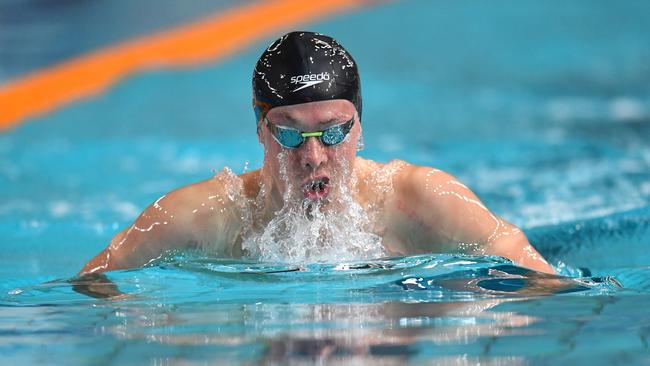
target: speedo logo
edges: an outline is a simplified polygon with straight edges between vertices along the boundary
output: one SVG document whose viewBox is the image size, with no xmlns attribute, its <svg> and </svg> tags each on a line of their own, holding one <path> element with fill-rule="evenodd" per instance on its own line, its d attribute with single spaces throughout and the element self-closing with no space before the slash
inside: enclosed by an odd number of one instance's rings
<svg viewBox="0 0 650 366">
<path fill-rule="evenodd" d="M 324 81 L 330 80 L 330 74 L 327 72 L 316 74 L 309 74 L 293 76 L 291 77 L 290 81 L 292 84 L 301 85 L 292 91 L 293 92 L 318 84 L 322 83 Z"/>
</svg>

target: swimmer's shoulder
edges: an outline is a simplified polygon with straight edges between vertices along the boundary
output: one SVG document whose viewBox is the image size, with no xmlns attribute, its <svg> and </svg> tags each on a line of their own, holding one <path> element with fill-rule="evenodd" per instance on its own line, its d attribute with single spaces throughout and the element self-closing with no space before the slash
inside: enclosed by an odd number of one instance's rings
<svg viewBox="0 0 650 366">
<path fill-rule="evenodd" d="M 390 180 L 391 186 L 396 193 L 400 192 L 410 194 L 413 189 L 423 188 L 425 184 L 438 184 L 452 181 L 457 182 L 459 181 L 450 174 L 434 167 L 418 165 L 407 162 L 403 160 L 396 159 L 386 163 L 382 163 L 358 157 L 355 163 L 359 173 L 359 177 L 369 182 L 377 183 L 384 181 Z"/>
<path fill-rule="evenodd" d="M 409 164 L 401 160 L 394 160 L 387 163 L 383 163 L 357 157 L 355 164 L 355 172 L 359 192 L 365 192 L 367 201 L 376 203 L 382 206 L 386 200 L 394 196 L 394 183 L 396 178 L 402 170 L 409 167 Z"/>
<path fill-rule="evenodd" d="M 191 202 L 196 199 L 200 200 L 215 195 L 227 194 L 230 190 L 231 193 L 242 189 L 242 180 L 228 168 L 225 168 L 212 177 L 208 179 L 183 186 L 166 194 L 169 196 L 174 196 L 181 200 Z"/>
<path fill-rule="evenodd" d="M 212 177 L 208 179 L 184 186 L 173 191 L 162 197 L 169 202 L 173 201 L 176 206 L 186 206 L 195 210 L 197 204 L 202 207 L 207 207 L 209 201 L 211 207 L 216 207 L 215 204 L 219 204 L 219 208 L 225 208 L 230 205 L 241 207 L 246 202 L 252 198 L 256 197 L 260 189 L 260 180 L 261 170 L 259 169 L 238 175 L 234 174 L 227 166 Z"/>
<path fill-rule="evenodd" d="M 162 207 L 167 210 L 172 210 L 177 214 L 179 219 L 185 221 L 204 221 L 213 217 L 220 216 L 226 218 L 231 211 L 234 217 L 235 211 L 240 210 L 242 205 L 244 186 L 242 178 L 236 175 L 229 168 L 225 168 L 211 178 L 181 187 L 168 193 L 156 201 L 152 206 L 154 207 Z"/>
<path fill-rule="evenodd" d="M 371 176 L 379 174 L 387 175 L 385 174 L 391 175 L 407 166 L 411 165 L 403 160 L 396 159 L 386 163 L 383 163 L 368 159 L 365 159 L 360 157 L 356 157 L 355 164 L 355 169 L 361 177 Z"/>
<path fill-rule="evenodd" d="M 248 199 L 253 199 L 258 197 L 260 190 L 262 186 L 261 181 L 261 169 L 257 169 L 252 171 L 244 173 L 238 176 L 241 181 L 242 195 Z"/>
<path fill-rule="evenodd" d="M 376 178 L 380 177 L 393 179 L 393 183 L 399 183 L 413 180 L 417 181 L 418 177 L 435 175 L 439 176 L 443 179 L 451 177 L 449 174 L 433 167 L 416 165 L 399 159 L 395 159 L 386 163 L 377 162 L 372 160 L 357 157 L 355 164 L 360 176 L 365 177 L 372 177 Z"/>
</svg>

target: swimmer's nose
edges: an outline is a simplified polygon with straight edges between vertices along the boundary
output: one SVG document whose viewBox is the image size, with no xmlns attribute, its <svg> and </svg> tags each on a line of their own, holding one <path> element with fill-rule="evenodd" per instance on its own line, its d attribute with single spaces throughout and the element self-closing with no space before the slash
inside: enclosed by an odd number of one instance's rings
<svg viewBox="0 0 650 366">
<path fill-rule="evenodd" d="M 308 169 L 312 170 L 316 170 L 327 162 L 327 157 L 326 148 L 317 138 L 313 137 L 308 137 L 301 147 L 300 146 L 301 162 L 302 166 Z"/>
</svg>

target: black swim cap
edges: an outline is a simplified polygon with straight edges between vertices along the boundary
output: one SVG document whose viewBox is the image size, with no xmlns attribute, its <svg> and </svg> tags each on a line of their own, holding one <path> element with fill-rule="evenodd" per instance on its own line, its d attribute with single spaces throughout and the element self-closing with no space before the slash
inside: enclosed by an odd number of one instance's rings
<svg viewBox="0 0 650 366">
<path fill-rule="evenodd" d="M 360 118 L 362 110 L 362 102 L 359 76 L 356 63 L 350 54 L 333 38 L 321 34 L 310 32 L 291 32 L 278 39 L 269 46 L 260 57 L 255 67 L 253 75 L 253 104 L 258 124 L 273 107 L 336 99 L 344 99 L 350 101 L 355 106 Z"/>
</svg>

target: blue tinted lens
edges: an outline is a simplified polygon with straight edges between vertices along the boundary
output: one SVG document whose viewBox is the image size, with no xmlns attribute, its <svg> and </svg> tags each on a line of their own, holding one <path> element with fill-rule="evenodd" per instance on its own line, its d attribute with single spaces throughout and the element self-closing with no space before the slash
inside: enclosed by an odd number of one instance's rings
<svg viewBox="0 0 650 366">
<path fill-rule="evenodd" d="M 323 131 L 321 138 L 321 140 L 325 145 L 330 146 L 335 145 L 340 143 L 344 140 L 347 135 L 343 129 L 343 125 L 337 125 L 339 126 L 334 126 Z"/>
<path fill-rule="evenodd" d="M 298 148 L 305 140 L 305 136 L 318 136 L 322 143 L 326 146 L 331 146 L 339 144 L 344 141 L 347 135 L 350 131 L 354 122 L 354 116 L 352 119 L 345 123 L 328 128 L 323 131 L 319 132 L 302 133 L 299 131 L 292 128 L 278 126 L 271 123 L 265 117 L 266 124 L 277 142 L 281 145 L 288 148 Z"/>
<path fill-rule="evenodd" d="M 303 138 L 299 131 L 291 129 L 275 128 L 275 136 L 280 144 L 286 147 L 294 148 L 299 146 L 303 142 Z"/>
</svg>

